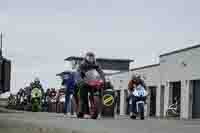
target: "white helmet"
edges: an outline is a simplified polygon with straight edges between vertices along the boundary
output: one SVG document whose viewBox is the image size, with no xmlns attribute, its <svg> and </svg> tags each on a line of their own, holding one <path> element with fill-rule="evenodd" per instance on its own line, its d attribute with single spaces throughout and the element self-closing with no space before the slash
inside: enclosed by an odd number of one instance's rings
<svg viewBox="0 0 200 133">
<path fill-rule="evenodd" d="M 34 80 L 34 82 L 40 82 L 40 80 L 37 76 Z"/>
<path fill-rule="evenodd" d="M 87 52 L 85 56 L 85 60 L 89 62 L 90 63 L 95 63 L 96 62 L 95 55 L 93 52 Z"/>
</svg>

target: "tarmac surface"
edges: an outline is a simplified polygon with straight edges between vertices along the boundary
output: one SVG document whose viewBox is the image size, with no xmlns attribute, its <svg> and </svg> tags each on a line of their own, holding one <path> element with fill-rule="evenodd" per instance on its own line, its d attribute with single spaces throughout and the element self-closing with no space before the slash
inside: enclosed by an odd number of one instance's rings
<svg viewBox="0 0 200 133">
<path fill-rule="evenodd" d="M 74 118 L 69 118 L 63 117 L 63 114 L 47 113 L 18 112 L 0 112 L 0 133 L 6 133 L 4 132 L 11 133 L 200 133 L 200 120 L 171 120 L 151 119 L 147 119 L 143 121 L 139 120 L 131 120 L 126 117 L 119 117 L 114 119 L 108 118 L 101 119 L 97 120 L 90 120 L 82 119 L 82 120 Z"/>
</svg>

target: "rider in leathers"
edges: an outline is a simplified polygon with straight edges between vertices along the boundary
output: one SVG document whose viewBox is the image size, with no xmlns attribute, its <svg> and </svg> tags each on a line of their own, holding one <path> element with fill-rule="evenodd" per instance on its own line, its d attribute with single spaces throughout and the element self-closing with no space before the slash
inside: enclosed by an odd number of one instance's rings
<svg viewBox="0 0 200 133">
<path fill-rule="evenodd" d="M 104 81 L 105 84 L 105 77 L 103 72 L 99 65 L 96 62 L 94 53 L 90 52 L 88 52 L 88 54 L 87 52 L 84 60 L 80 65 L 78 69 L 78 71 L 80 74 L 82 79 L 84 79 L 85 75 L 86 72 L 93 69 L 96 69 L 99 73 Z M 80 110 L 78 116 L 80 117 L 84 117 L 84 114 L 89 114 L 88 96 L 89 89 L 88 91 L 87 86 L 82 80 L 80 90 Z M 101 95 L 102 97 L 103 91 L 103 90 L 102 88 Z"/>
<path fill-rule="evenodd" d="M 139 89 L 141 88 L 146 90 L 147 88 L 145 82 L 144 84 L 144 80 L 142 80 L 140 76 L 132 75 L 131 79 L 128 84 L 129 93 L 130 93 L 128 101 L 131 100 L 132 100 L 132 103 L 129 108 L 130 116 L 132 119 L 136 119 L 136 114 L 135 116 L 136 112 L 136 104 L 137 98 L 133 95 L 132 94 L 136 88 L 140 87 Z M 144 101 L 146 102 L 145 98 Z"/>
<path fill-rule="evenodd" d="M 32 89 L 37 88 L 41 90 L 42 96 L 42 100 L 44 96 L 44 91 L 41 83 L 39 78 L 35 78 L 33 83 L 31 85 L 31 90 L 34 90 Z"/>
</svg>

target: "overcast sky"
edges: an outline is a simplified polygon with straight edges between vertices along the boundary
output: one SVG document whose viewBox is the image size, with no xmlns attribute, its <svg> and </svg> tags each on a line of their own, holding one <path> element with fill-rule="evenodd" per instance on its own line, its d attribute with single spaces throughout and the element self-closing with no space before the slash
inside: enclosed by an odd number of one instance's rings
<svg viewBox="0 0 200 133">
<path fill-rule="evenodd" d="M 111 0 L 0 0 L 0 31 L 4 32 L 4 55 L 13 61 L 12 68 L 12 89 L 16 90 L 28 83 L 36 76 L 40 76 L 45 87 L 59 87 L 60 81 L 56 78 L 55 74 L 68 68 L 64 65 L 64 58 L 73 55 L 78 56 L 82 54 L 84 50 L 94 50 L 98 57 L 121 58 L 129 58 L 135 60 L 134 67 L 157 63 L 159 54 L 173 50 L 190 46 L 200 42 L 200 9 L 198 0 Z"/>
</svg>

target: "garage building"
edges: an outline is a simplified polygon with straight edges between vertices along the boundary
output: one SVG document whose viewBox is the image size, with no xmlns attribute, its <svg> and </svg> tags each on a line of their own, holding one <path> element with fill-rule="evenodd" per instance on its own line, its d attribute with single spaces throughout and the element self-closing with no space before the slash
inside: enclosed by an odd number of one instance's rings
<svg viewBox="0 0 200 133">
<path fill-rule="evenodd" d="M 160 55 L 160 60 L 158 64 L 131 69 L 129 72 L 112 75 L 111 77 L 115 90 L 120 91 L 120 115 L 126 115 L 127 101 L 126 103 L 127 89 L 128 81 L 133 73 L 139 74 L 145 81 L 147 86 L 150 93 L 150 96 L 148 100 L 146 116 L 154 116 L 161 117 L 166 116 L 166 111 L 169 105 L 175 102 L 176 97 L 180 102 L 180 118 L 185 119 L 200 118 L 200 45 L 197 45 L 190 47 L 164 54 Z"/>
</svg>

